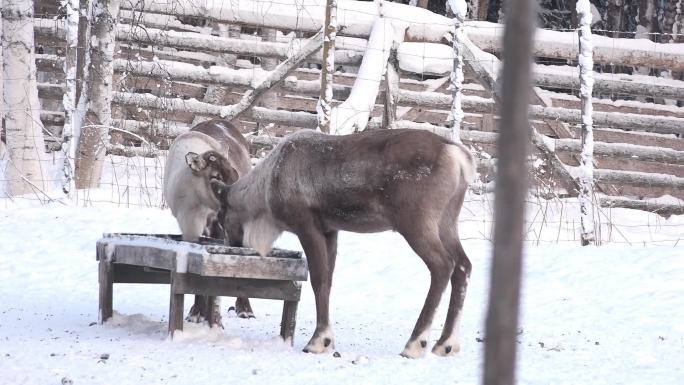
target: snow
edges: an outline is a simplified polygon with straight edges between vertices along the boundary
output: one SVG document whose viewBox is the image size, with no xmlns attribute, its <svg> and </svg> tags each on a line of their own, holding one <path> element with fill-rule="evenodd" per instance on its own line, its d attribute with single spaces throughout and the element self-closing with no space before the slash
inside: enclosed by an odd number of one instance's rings
<svg viewBox="0 0 684 385">
<path fill-rule="evenodd" d="M 244 320 L 224 315 L 225 330 L 185 322 L 184 331 L 173 340 L 167 338 L 168 285 L 114 285 L 114 318 L 103 326 L 97 325 L 97 267 L 94 245 L 104 232 L 179 233 L 169 209 L 162 209 L 159 160 L 107 158 L 104 188 L 78 192 L 88 198 L 88 208 L 68 202 L 40 206 L 26 197 L 0 200 L 0 297 L 0 367 L 3 384 L 59 384 L 63 377 L 77 384 L 188 384 L 230 377 L 246 384 L 286 384 L 319 383 L 346 384 L 481 383 L 484 347 L 482 343 L 491 249 L 490 240 L 493 197 L 468 195 L 462 213 L 460 233 L 474 267 L 461 320 L 461 352 L 453 358 L 439 358 L 431 354 L 420 360 L 405 360 L 398 355 L 407 340 L 424 299 L 429 280 L 427 269 L 398 234 L 389 232 L 372 235 L 341 233 L 331 304 L 331 314 L 340 356 L 303 354 L 301 350 L 315 328 L 314 300 L 309 282 L 304 282 L 293 348 L 277 338 L 282 306 L 278 301 L 252 300 L 257 319 Z M 599 235 L 606 243 L 600 247 L 579 247 L 579 212 L 575 201 L 547 201 L 531 199 L 528 205 L 518 376 L 520 384 L 610 384 L 625 383 L 680 384 L 684 374 L 680 361 L 684 353 L 684 241 L 684 216 L 663 217 L 626 209 L 603 209 Z M 431 330 L 433 339 L 439 335 L 448 299 L 445 294 Z M 287 234 L 277 242 L 278 247 L 301 250 L 298 240 Z M 232 298 L 224 301 L 224 313 Z M 186 299 L 186 312 L 193 301 Z"/>
<path fill-rule="evenodd" d="M 332 109 L 330 120 L 331 124 L 330 132 L 336 134 L 346 134 L 362 130 L 366 127 L 370 113 L 373 110 L 383 74 L 384 74 L 393 41 L 401 41 L 399 37 L 401 28 L 397 29 L 393 26 L 393 22 L 385 18 L 378 18 L 373 24 L 372 31 L 368 41 L 368 45 L 351 92 L 347 100 Z"/>
</svg>

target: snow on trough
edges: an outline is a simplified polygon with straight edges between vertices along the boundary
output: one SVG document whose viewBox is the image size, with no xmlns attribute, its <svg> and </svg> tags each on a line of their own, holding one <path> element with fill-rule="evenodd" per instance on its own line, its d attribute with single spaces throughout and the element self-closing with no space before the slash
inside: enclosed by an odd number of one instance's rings
<svg viewBox="0 0 684 385">
<path fill-rule="evenodd" d="M 105 232 L 178 233 L 176 222 L 168 210 L 97 203 L 117 197 L 110 187 L 89 192 L 91 207 L 54 203 L 42 206 L 19 199 L 0 203 L 0 384 L 60 384 L 64 377 L 78 384 L 183 384 L 216 381 L 249 384 L 413 384 L 417 383 L 480 384 L 483 355 L 483 328 L 489 283 L 491 196 L 468 196 L 460 226 L 465 248 L 474 265 L 460 330 L 461 352 L 453 358 L 439 358 L 430 354 L 422 360 L 407 360 L 398 355 L 410 333 L 427 292 L 429 276 L 424 265 L 399 235 L 390 232 L 371 235 L 341 233 L 331 303 L 331 317 L 340 357 L 301 353 L 315 326 L 314 298 L 309 283 L 304 283 L 293 348 L 278 338 L 282 304 L 276 301 L 253 300 L 256 319 L 243 320 L 225 313 L 233 298 L 223 298 L 224 330 L 186 323 L 184 332 L 171 342 L 166 335 L 170 289 L 165 285 L 114 285 L 114 318 L 104 326 L 98 325 L 97 263 L 95 259 L 95 243 Z M 539 227 L 539 211 L 531 203 L 526 247 L 519 352 L 519 379 L 521 384 L 681 384 L 684 374 L 681 359 L 684 355 L 684 244 L 684 216 L 665 218 L 626 209 L 614 209 L 607 213 L 618 227 L 610 229 L 613 242 L 600 247 L 579 247 L 578 232 L 565 225 L 578 220 L 576 202 L 564 201 L 565 211 L 558 209 L 558 201 L 547 208 L 546 227 Z M 445 294 L 431 330 L 431 340 L 437 338 L 445 317 L 447 298 Z M 277 247 L 302 250 L 296 238 L 287 234 L 278 241 Z M 140 202 L 161 202 L 159 196 L 140 194 Z M 193 300 L 186 298 L 186 313 Z"/>
</svg>

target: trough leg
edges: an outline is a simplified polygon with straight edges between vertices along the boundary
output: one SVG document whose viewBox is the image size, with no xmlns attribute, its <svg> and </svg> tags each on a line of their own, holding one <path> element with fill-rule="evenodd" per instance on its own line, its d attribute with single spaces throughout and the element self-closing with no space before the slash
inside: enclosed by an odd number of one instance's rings
<svg viewBox="0 0 684 385">
<path fill-rule="evenodd" d="M 178 330 L 182 331 L 183 329 L 184 293 L 176 293 L 176 285 L 182 278 L 181 274 L 173 272 L 171 274 L 170 297 L 169 320 L 169 335 L 173 336 L 174 332 Z"/>
<path fill-rule="evenodd" d="M 112 263 L 104 256 L 100 256 L 98 277 L 99 279 L 99 323 L 102 324 L 112 317 L 113 311 L 113 280 L 114 276 Z"/>
<path fill-rule="evenodd" d="M 293 339 L 296 323 L 296 314 L 298 305 L 298 301 L 284 301 L 281 324 L 281 330 L 280 334 L 282 338 L 286 341 L 289 339 L 290 344 L 293 345 Z"/>
</svg>

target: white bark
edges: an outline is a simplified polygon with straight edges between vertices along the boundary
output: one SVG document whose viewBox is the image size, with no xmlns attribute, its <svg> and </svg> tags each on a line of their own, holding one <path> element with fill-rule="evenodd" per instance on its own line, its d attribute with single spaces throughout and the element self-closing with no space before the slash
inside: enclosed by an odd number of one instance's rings
<svg viewBox="0 0 684 385">
<path fill-rule="evenodd" d="M 65 80 L 65 91 L 63 95 L 63 103 L 65 114 L 65 121 L 62 133 L 62 150 L 64 157 L 62 175 L 62 190 L 69 195 L 74 190 L 75 186 L 73 178 L 74 172 L 75 150 L 76 146 L 72 141 L 74 137 L 74 132 L 79 131 L 74 126 L 79 119 L 75 116 L 76 110 L 77 66 L 77 59 L 79 16 L 79 0 L 61 0 L 61 5 L 66 9 L 66 17 L 64 20 L 64 26 L 66 33 L 66 45 L 64 66 Z"/>
<path fill-rule="evenodd" d="M 109 136 L 108 128 L 111 123 L 111 104 L 113 65 L 117 19 L 119 10 L 119 0 L 96 0 L 92 8 L 91 20 L 93 24 L 89 50 L 88 90 L 83 92 L 86 98 L 87 112 L 82 126 L 78 144 L 78 153 L 76 161 L 76 188 L 99 187 L 102 168 Z"/>
<path fill-rule="evenodd" d="M 363 60 L 360 67 L 349 98 L 339 105 L 332 109 L 331 120 L 331 133 L 339 135 L 347 134 L 357 131 L 361 131 L 366 127 L 370 114 L 374 107 L 376 98 L 379 91 L 381 80 L 386 67 L 393 41 L 399 38 L 390 20 L 385 18 L 378 18 L 374 23 Z"/>
<path fill-rule="evenodd" d="M 596 241 L 594 229 L 593 185 L 594 181 L 593 152 L 594 143 L 593 138 L 592 102 L 593 78 L 592 37 L 590 28 L 592 16 L 589 0 L 578 0 L 576 6 L 579 22 L 579 53 L 578 58 L 580 73 L 580 80 L 581 112 L 582 116 L 581 133 L 582 147 L 579 170 L 580 170 L 579 179 L 580 190 L 578 199 L 580 204 L 581 218 L 581 245 L 587 245 Z"/>
<path fill-rule="evenodd" d="M 455 18 L 454 25 L 454 35 L 452 43 L 453 47 L 453 68 L 450 76 L 452 96 L 452 105 L 447 120 L 447 125 L 451 127 L 451 139 L 455 141 L 460 141 L 460 127 L 464 115 L 461 104 L 461 90 L 464 77 L 463 74 L 462 52 L 463 38 L 463 24 L 467 10 L 465 0 L 449 0 L 448 4 Z"/>
<path fill-rule="evenodd" d="M 33 26 L 33 0 L 5 0 L 2 9 L 2 45 L 4 80 L 3 93 L 5 113 L 6 151 L 6 166 L 4 175 L 7 180 L 5 191 L 9 196 L 35 192 L 36 188 L 45 189 L 45 171 L 41 162 L 45 159 L 44 150 L 43 126 L 40 120 L 40 105 L 37 92 Z"/>
<path fill-rule="evenodd" d="M 323 64 L 321 74 L 321 89 L 319 98 L 316 109 L 318 118 L 318 125 L 317 130 L 321 131 L 325 133 L 330 133 L 331 123 L 331 114 L 333 95 L 333 74 L 335 70 L 335 40 L 337 32 L 337 0 L 327 0 L 325 19 L 325 33 L 323 47 Z"/>
</svg>

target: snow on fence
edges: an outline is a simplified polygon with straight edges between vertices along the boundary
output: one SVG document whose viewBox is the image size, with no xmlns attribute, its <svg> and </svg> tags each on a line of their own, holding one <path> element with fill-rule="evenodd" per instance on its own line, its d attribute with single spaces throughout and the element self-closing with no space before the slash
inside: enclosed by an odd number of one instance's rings
<svg viewBox="0 0 684 385">
<path fill-rule="evenodd" d="M 460 126 L 460 139 L 477 152 L 482 183 L 473 192 L 491 191 L 499 110 L 495 99 L 503 25 L 446 17 L 398 3 L 337 0 L 337 29 L 332 60 L 325 61 L 316 36 L 324 28 L 326 0 L 237 0 L 227 4 L 209 1 L 159 0 L 152 2 L 96 0 L 93 15 L 80 8 L 77 55 L 74 55 L 74 0 L 65 1 L 68 21 L 58 17 L 56 4 L 36 1 L 44 12 L 32 19 L 36 42 L 37 90 L 41 101 L 40 118 L 45 127 L 48 156 L 41 160 L 47 169 L 56 169 L 44 179 L 58 181 L 81 202 L 163 206 L 160 171 L 171 140 L 201 119 L 231 116 L 249 138 L 256 156 L 264 155 L 282 135 L 302 128 L 316 129 L 319 99 L 331 97 L 331 132 L 391 127 L 427 129 L 445 135 L 455 135 L 454 126 Z M 648 40 L 593 38 L 593 59 L 601 68 L 644 65 L 663 77 L 595 71 L 593 93 L 594 193 L 588 195 L 596 206 L 596 237 L 600 240 L 620 240 L 610 214 L 612 207 L 631 207 L 667 215 L 684 214 L 684 83 L 682 79 L 683 45 L 653 43 Z M 536 34 L 535 51 L 540 59 L 533 69 L 535 100 L 530 106 L 535 146 L 529 164 L 535 184 L 530 202 L 539 214 L 548 210 L 551 201 L 578 221 L 552 224 L 542 219 L 527 238 L 540 240 L 544 231 L 558 231 L 558 239 L 579 240 L 579 202 L 560 198 L 578 196 L 582 125 L 577 32 L 543 31 Z M 107 153 L 100 166 L 84 173 L 85 179 L 103 189 L 73 190 L 69 165 L 74 162 L 79 134 L 94 132 L 92 147 Z M 78 85 L 76 93 L 91 96 L 90 108 L 111 109 L 111 116 L 81 129 L 74 127 L 74 82 Z M 329 89 L 321 89 L 321 68 L 334 65 Z M 99 54 L 111 67 L 111 80 L 96 68 Z M 474 214 L 470 220 L 483 223 L 482 237 L 489 239 L 489 221 Z M 470 197 L 490 211 L 487 193 Z M 49 200 L 41 188 L 24 197 Z M 96 15 L 107 16 L 98 30 Z M 460 65 L 464 75 L 450 76 Z M 84 54 L 88 45 L 96 60 Z M 116 39 L 109 45 L 106 32 Z M 80 88 L 85 78 L 90 87 Z M 97 89 L 106 91 L 98 98 Z"/>
</svg>

